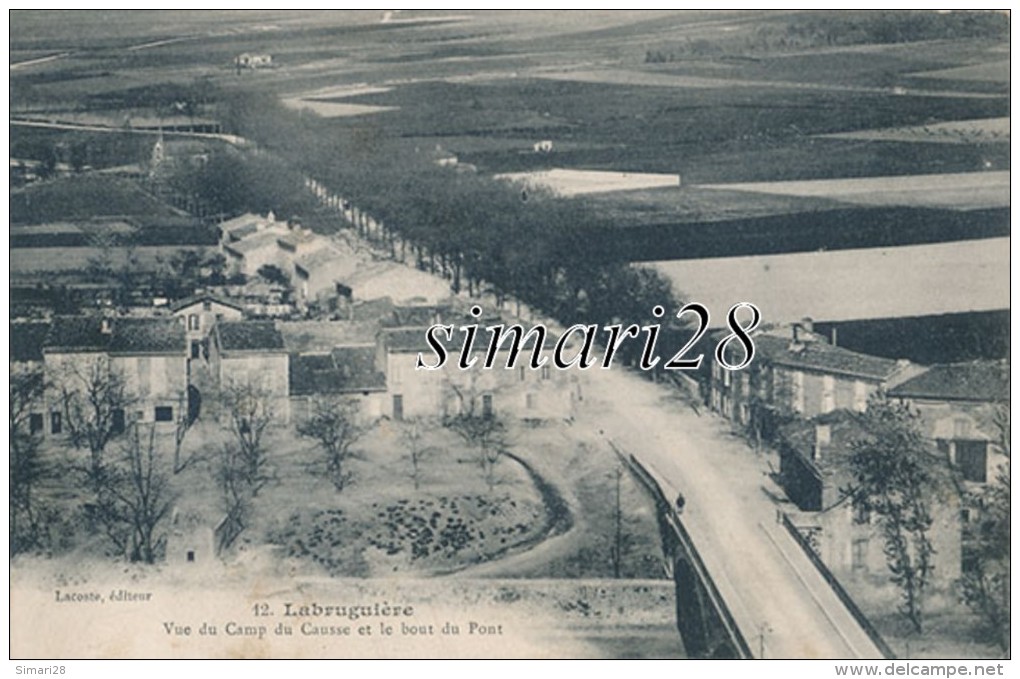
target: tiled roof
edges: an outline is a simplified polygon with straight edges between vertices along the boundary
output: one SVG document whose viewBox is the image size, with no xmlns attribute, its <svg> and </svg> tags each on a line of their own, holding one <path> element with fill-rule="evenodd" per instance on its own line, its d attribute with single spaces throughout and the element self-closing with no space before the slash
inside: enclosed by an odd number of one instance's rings
<svg viewBox="0 0 1020 679">
<path fill-rule="evenodd" d="M 794 343 L 791 339 L 763 333 L 755 336 L 754 341 L 758 356 L 774 364 L 826 373 L 847 375 L 875 380 L 885 380 L 894 374 L 900 366 L 896 360 L 872 356 L 851 351 L 838 346 L 834 346 L 821 339 L 806 342 L 802 341 Z"/>
<path fill-rule="evenodd" d="M 208 301 L 243 311 L 243 306 L 239 303 L 217 295 L 206 293 L 191 296 L 178 300 L 169 306 L 172 312 L 176 312 L 196 304 Z"/>
<path fill-rule="evenodd" d="M 283 337 L 273 322 L 261 321 L 238 321 L 234 322 L 220 322 L 216 327 L 221 349 L 225 351 L 282 351 L 284 347 Z"/>
<path fill-rule="evenodd" d="M 961 400 L 995 402 L 1009 400 L 1009 364 L 1005 361 L 974 361 L 969 363 L 941 364 L 929 367 L 926 371 L 904 382 L 889 390 L 889 395 L 904 398 L 918 398 L 944 400 Z"/>
<path fill-rule="evenodd" d="M 42 349 L 44 341 L 50 329 L 50 322 L 10 322 L 10 361 L 17 362 L 42 361 L 43 357 Z"/>
<path fill-rule="evenodd" d="M 103 332 L 103 318 L 89 316 L 56 317 L 43 345 L 45 350 L 63 352 L 106 351 L 111 353 L 150 354 L 183 353 L 186 348 L 184 325 L 176 318 L 119 318 L 109 319 L 109 332 Z"/>
<path fill-rule="evenodd" d="M 119 318 L 114 320 L 112 332 L 106 349 L 111 353 L 150 354 L 179 353 L 183 354 L 186 348 L 185 328 L 178 318 Z"/>
<path fill-rule="evenodd" d="M 266 229 L 225 246 L 226 249 L 242 256 L 251 252 L 265 248 L 275 250 L 279 249 L 278 239 L 280 235 L 279 231 Z"/>
<path fill-rule="evenodd" d="M 432 349 L 427 340 L 428 327 L 416 328 L 387 328 L 383 330 L 383 340 L 387 349 L 395 353 L 413 353 L 422 352 L 426 355 L 431 355 Z M 488 349 L 492 334 L 485 328 L 492 323 L 499 323 L 498 319 L 491 323 L 471 318 L 461 322 L 467 324 L 478 322 L 479 328 L 475 335 L 473 346 L 472 355 L 484 357 Z M 449 355 L 459 355 L 465 339 L 465 334 L 456 323 L 449 322 L 445 324 L 455 326 L 451 341 L 447 339 L 445 331 L 437 331 L 434 336 L 443 344 Z M 536 335 L 530 332 L 533 327 L 523 326 L 524 337 L 519 350 L 523 351 L 532 351 Z M 547 329 L 542 348 L 551 352 L 559 339 L 558 335 Z M 500 352 L 509 352 L 512 340 L 507 339 L 508 333 L 506 327 L 503 332 Z M 507 328 L 514 324 L 506 323 Z M 575 334 L 571 339 L 577 339 Z"/>
<path fill-rule="evenodd" d="M 88 316 L 59 316 L 54 317 L 51 328 L 44 343 L 44 350 L 62 351 L 104 351 L 109 341 L 109 335 L 102 332 L 102 322 L 99 318 Z"/>
<path fill-rule="evenodd" d="M 779 431 L 780 438 L 787 448 L 795 452 L 822 474 L 830 478 L 832 483 L 838 486 L 847 486 L 851 480 L 847 459 L 851 452 L 851 442 L 865 437 L 866 433 L 860 423 L 859 414 L 846 410 L 838 410 L 818 416 L 812 420 L 796 419 L 782 426 Z M 821 447 L 816 458 L 815 453 L 818 425 L 829 426 L 829 443 Z"/>
<path fill-rule="evenodd" d="M 322 395 L 386 390 L 386 381 L 384 373 L 378 370 L 375 363 L 375 346 L 360 346 L 358 347 L 338 347 L 329 353 L 307 354 L 291 354 L 290 359 L 289 386 L 291 395 Z"/>
</svg>

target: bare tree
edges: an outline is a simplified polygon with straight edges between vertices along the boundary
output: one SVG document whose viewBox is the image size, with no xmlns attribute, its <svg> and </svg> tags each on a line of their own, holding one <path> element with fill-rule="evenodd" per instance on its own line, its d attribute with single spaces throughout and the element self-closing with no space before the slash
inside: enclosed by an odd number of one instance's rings
<svg viewBox="0 0 1020 679">
<path fill-rule="evenodd" d="M 255 496 L 268 480 L 265 471 L 267 456 L 263 443 L 263 436 L 275 417 L 273 410 L 269 391 L 256 381 L 249 380 L 245 382 L 229 382 L 222 391 L 222 400 L 228 415 L 228 428 L 237 445 L 238 465 L 237 471 L 241 473 L 252 496 Z"/>
<path fill-rule="evenodd" d="M 153 563 L 160 557 L 165 546 L 166 536 L 160 529 L 172 506 L 168 474 L 163 471 L 156 449 L 155 427 L 134 424 L 126 440 L 122 458 L 115 464 L 110 465 L 103 477 L 104 484 L 99 493 L 99 506 L 108 534 L 121 552 L 127 554 L 131 561 Z"/>
<path fill-rule="evenodd" d="M 328 476 L 338 493 L 352 480 L 353 476 L 346 464 L 352 453 L 352 447 L 367 431 L 358 422 L 359 405 L 355 400 L 319 399 L 313 403 L 313 411 L 310 417 L 298 425 L 298 434 L 315 440 L 324 454 L 326 471 Z"/>
<path fill-rule="evenodd" d="M 111 439 L 120 433 L 124 425 L 125 411 L 136 401 L 128 389 L 124 375 L 114 367 L 108 357 L 101 356 L 85 363 L 69 362 L 62 365 L 58 378 L 58 388 L 65 426 L 72 444 L 77 448 L 88 446 L 90 459 L 86 469 L 87 477 L 95 490 L 101 485 L 105 466 L 104 452 Z"/>
<path fill-rule="evenodd" d="M 406 447 L 405 456 L 411 464 L 410 477 L 413 482 L 415 490 L 419 489 L 422 476 L 422 465 L 425 459 L 436 451 L 435 447 L 424 446 L 423 442 L 426 429 L 426 421 L 421 417 L 405 418 L 401 432 L 401 437 Z"/>
<path fill-rule="evenodd" d="M 473 371 L 468 371 L 470 375 L 466 384 L 460 385 L 449 383 L 450 390 L 457 396 L 461 409 L 456 415 L 444 417 L 444 425 L 459 435 L 467 444 L 475 449 L 479 465 L 490 491 L 493 490 L 498 481 L 497 468 L 499 463 L 505 455 L 508 443 L 506 423 L 486 403 L 485 395 L 481 390 Z"/>
<path fill-rule="evenodd" d="M 21 372 L 11 371 L 9 386 L 10 459 L 9 520 L 10 556 L 41 545 L 43 531 L 39 515 L 34 502 L 34 489 L 47 473 L 47 469 L 40 456 L 41 441 L 39 436 L 31 430 L 30 413 L 32 406 L 40 400 L 45 390 L 45 382 L 41 369 Z"/>
</svg>

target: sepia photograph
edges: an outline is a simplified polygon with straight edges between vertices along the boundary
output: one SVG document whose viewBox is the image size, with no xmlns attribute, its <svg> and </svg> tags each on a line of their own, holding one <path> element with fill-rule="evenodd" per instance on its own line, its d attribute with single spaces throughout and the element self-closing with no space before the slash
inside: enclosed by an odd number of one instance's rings
<svg viewBox="0 0 1020 679">
<path fill-rule="evenodd" d="M 1001 676 L 1010 655 L 1010 14 L 1008 10 L 18 10 L 9 10 L 9 493 L 10 657 L 20 674 L 65 673 L 59 661 L 133 659 L 824 659 L 836 674 L 937 674 L 939 659 L 960 674 Z"/>
</svg>

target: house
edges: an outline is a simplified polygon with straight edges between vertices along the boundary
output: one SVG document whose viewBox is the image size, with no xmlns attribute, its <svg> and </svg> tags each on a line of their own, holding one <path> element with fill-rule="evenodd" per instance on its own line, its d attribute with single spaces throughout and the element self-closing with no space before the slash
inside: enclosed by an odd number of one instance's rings
<svg viewBox="0 0 1020 679">
<path fill-rule="evenodd" d="M 272 55 L 267 53 L 246 53 L 236 56 L 234 61 L 236 69 L 246 68 L 254 70 L 260 68 L 264 68 L 272 66 Z"/>
<path fill-rule="evenodd" d="M 541 368 L 533 369 L 528 364 L 534 345 L 534 335 L 528 335 L 521 344 L 520 354 L 513 368 L 506 368 L 510 342 L 503 343 L 496 354 L 492 368 L 483 368 L 490 336 L 489 332 L 479 331 L 472 355 L 479 360 L 469 369 L 461 370 L 457 365 L 465 335 L 458 329 L 450 341 L 441 333 L 437 336 L 445 346 L 448 356 L 447 364 L 439 370 L 416 370 L 416 362 L 419 352 L 426 358 L 433 355 L 426 340 L 427 327 L 384 328 L 380 334 L 381 361 L 385 363 L 390 402 L 387 414 L 395 419 L 417 415 L 444 417 L 466 412 L 481 414 L 493 413 L 534 421 L 571 418 L 582 396 L 576 372 L 555 370 L 551 365 L 551 352 L 558 338 L 547 336 L 540 352 L 547 360 Z M 493 319 L 464 319 L 465 323 L 477 322 L 481 328 L 503 322 L 497 317 Z"/>
<path fill-rule="evenodd" d="M 224 221 L 219 225 L 221 246 L 238 241 L 266 228 L 276 226 L 277 224 L 274 214 L 270 212 L 266 217 L 251 213 L 246 213 L 237 217 Z"/>
<path fill-rule="evenodd" d="M 863 354 L 830 344 L 824 337 L 813 332 L 810 319 L 800 323 L 768 329 L 752 335 L 756 353 L 750 366 L 740 371 L 725 370 L 715 360 L 711 361 L 708 396 L 710 407 L 742 425 L 760 424 L 771 413 L 784 412 L 808 418 L 842 409 L 860 412 L 866 409 L 869 396 L 880 388 L 887 388 L 917 373 L 922 368 L 906 362 Z M 732 342 L 728 348 L 732 348 L 739 343 Z M 739 359 L 729 359 L 736 364 Z"/>
<path fill-rule="evenodd" d="M 339 296 L 338 283 L 353 273 L 356 267 L 356 260 L 329 246 L 325 246 L 297 257 L 293 261 L 294 274 L 293 279 L 298 304 L 305 305 L 313 301 L 321 301 Z"/>
<path fill-rule="evenodd" d="M 258 231 L 239 240 L 222 246 L 223 253 L 226 257 L 229 271 L 234 274 L 238 273 L 248 276 L 254 276 L 263 265 L 274 265 L 287 272 L 288 266 L 288 261 L 279 245 L 279 237 L 286 234 L 286 230 L 275 225 Z"/>
<path fill-rule="evenodd" d="M 17 383 L 26 387 L 19 393 L 24 400 L 18 403 L 26 409 L 21 413 L 28 418 L 29 433 L 34 434 L 42 433 L 45 427 L 46 402 L 42 394 L 29 399 L 24 397 L 35 393 L 35 388 L 40 384 L 44 367 L 43 343 L 50 330 L 50 323 L 45 321 L 10 322 L 10 339 L 9 343 L 11 391 L 12 398 L 15 393 L 14 383 L 18 376 L 24 377 Z M 12 402 L 11 406 L 12 422 L 16 407 Z"/>
<path fill-rule="evenodd" d="M 203 358 L 208 359 L 208 350 L 207 339 L 215 324 L 220 321 L 236 321 L 244 319 L 243 307 L 240 303 L 213 294 L 203 293 L 181 299 L 170 305 L 170 311 L 184 323 L 189 350 L 189 358 L 194 359 Z"/>
<path fill-rule="evenodd" d="M 182 323 L 176 318 L 106 318 L 91 316 L 55 317 L 42 347 L 46 377 L 51 387 L 47 398 L 50 405 L 48 434 L 59 434 L 63 432 L 61 394 L 86 390 L 93 375 L 101 375 L 107 372 L 121 380 L 124 387 L 126 412 L 122 408 L 115 416 L 122 428 L 127 420 L 175 426 L 187 405 L 187 361 L 185 331 Z"/>
<path fill-rule="evenodd" d="M 888 587 L 890 573 L 885 557 L 881 518 L 864 510 L 847 495 L 853 481 L 848 462 L 852 443 L 866 434 L 857 412 L 841 409 L 818 415 L 812 419 L 796 419 L 780 427 L 777 443 L 780 453 L 780 483 L 797 509 L 788 513 L 789 520 L 834 575 L 844 584 L 863 583 L 878 589 Z M 931 501 L 933 523 L 929 535 L 935 550 L 932 583 L 937 589 L 945 590 L 953 586 L 961 572 L 962 538 L 959 497 L 950 483 L 944 483 Z"/>
<path fill-rule="evenodd" d="M 373 421 L 382 415 L 386 406 L 386 376 L 377 364 L 378 351 L 375 344 L 354 346 L 338 346 L 329 351 L 309 353 L 292 353 L 289 358 L 289 388 L 292 417 L 296 420 L 307 418 L 311 414 L 315 401 L 322 398 L 349 398 L 358 401 L 361 417 L 367 422 Z"/>
<path fill-rule="evenodd" d="M 251 388 L 264 397 L 278 422 L 285 423 L 289 421 L 289 357 L 281 334 L 272 321 L 225 321 L 216 324 L 210 337 L 210 356 L 213 372 L 220 390 Z"/>
<path fill-rule="evenodd" d="M 959 473 L 964 482 L 973 486 L 986 483 L 994 479 L 1001 464 L 1006 461 L 1002 442 L 1009 437 L 1009 391 L 1010 377 L 1008 361 L 983 360 L 963 363 L 933 365 L 917 375 L 889 389 L 888 396 L 908 402 L 920 412 L 925 434 Z"/>
</svg>

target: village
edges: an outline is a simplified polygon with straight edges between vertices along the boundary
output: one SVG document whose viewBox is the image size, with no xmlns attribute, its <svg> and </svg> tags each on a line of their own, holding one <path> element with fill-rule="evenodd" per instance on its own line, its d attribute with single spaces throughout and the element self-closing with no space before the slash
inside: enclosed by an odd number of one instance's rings
<svg viewBox="0 0 1020 679">
<path fill-rule="evenodd" d="M 1009 652 L 1010 367 L 997 256 L 1009 173 L 998 168 L 1001 138 L 975 138 L 981 169 L 952 175 L 976 193 L 936 195 L 912 174 L 889 197 L 868 177 L 712 184 L 712 166 L 640 172 L 600 162 L 570 164 L 584 144 L 546 111 L 526 132 L 500 127 L 491 139 L 406 133 L 393 98 L 435 83 L 391 79 L 335 85 L 310 76 L 307 89 L 285 82 L 303 68 L 289 52 L 224 39 L 201 76 L 117 90 L 93 110 L 52 107 L 38 91 L 12 119 L 20 144 L 11 154 L 11 567 L 59 585 L 58 593 L 98 591 L 109 568 L 132 574 L 131 592 L 168 583 L 286 581 L 296 588 L 351 587 L 399 600 L 383 583 L 404 578 L 415 596 L 485 597 L 506 609 L 523 600 L 590 632 L 596 621 L 626 630 L 618 640 L 585 641 L 610 656 L 644 634 L 653 655 L 729 653 L 690 633 L 690 600 L 726 599 L 754 658 L 789 652 L 797 640 L 767 626 L 769 615 L 806 597 L 829 596 L 849 621 L 819 635 L 836 644 L 850 626 L 886 657 L 992 657 Z M 913 249 L 973 252 L 973 286 L 936 295 L 920 275 L 890 289 Z M 546 87 L 569 94 L 591 74 L 566 69 L 508 96 L 541 100 Z M 516 626 L 509 622 L 471 622 L 469 634 L 496 638 Z M 258 598 L 248 628 L 262 641 L 260 618 L 283 598 Z M 466 99 L 456 126 L 492 115 L 479 100 Z M 657 56 L 644 64 L 651 90 L 672 76 Z M 353 118 L 391 114 L 393 139 Z M 774 577 L 775 595 L 746 581 L 759 570 Z M 995 94 L 981 91 L 967 105 L 995 110 Z M 906 88 L 881 86 L 857 94 L 905 97 Z M 946 266 L 947 289 L 970 272 Z M 763 134 L 753 142 L 770 151 L 778 138 Z M 327 138 L 334 114 L 349 127 Z"/>
</svg>

